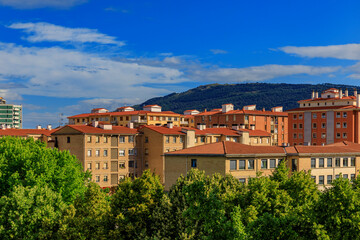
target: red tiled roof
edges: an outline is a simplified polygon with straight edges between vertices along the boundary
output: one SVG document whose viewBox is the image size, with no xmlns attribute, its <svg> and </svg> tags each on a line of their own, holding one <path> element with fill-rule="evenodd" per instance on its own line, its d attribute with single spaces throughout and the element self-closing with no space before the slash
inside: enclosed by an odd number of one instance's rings
<svg viewBox="0 0 360 240">
<path fill-rule="evenodd" d="M 51 134 L 53 134 L 62 129 L 68 127 L 76 130 L 83 133 L 94 134 L 135 134 L 139 131 L 136 129 L 132 129 L 127 127 L 119 126 L 112 126 L 112 129 L 110 130 L 106 130 L 98 127 L 94 127 L 90 125 L 67 125 L 63 127 L 59 129 L 58 129 Z"/>
<path fill-rule="evenodd" d="M 161 107 L 161 106 L 154 104 L 156 105 L 147 105 L 143 107 L 151 107 L 156 106 Z"/>
<path fill-rule="evenodd" d="M 327 106 L 311 107 L 307 107 L 291 109 L 286 111 L 287 112 L 300 111 L 304 111 L 319 110 L 334 109 L 360 109 L 360 107 L 359 107 L 352 105 L 347 105 L 345 106 Z"/>
<path fill-rule="evenodd" d="M 290 147 L 286 147 L 286 151 L 289 153 L 309 154 L 334 153 L 360 153 L 360 144 L 358 144 L 350 142 L 344 141 L 346 142 L 341 142 L 327 145 L 323 146 L 310 146 L 298 145 Z"/>
<path fill-rule="evenodd" d="M 354 96 L 344 96 L 340 99 L 339 97 L 331 98 L 320 98 L 322 97 L 318 98 L 310 99 L 306 99 L 298 101 L 298 103 L 303 102 L 316 101 L 331 100 L 350 100 L 350 99 L 354 100 L 357 98 Z"/>
<path fill-rule="evenodd" d="M 274 146 L 255 146 L 247 145 L 239 143 L 227 141 L 212 143 L 189 148 L 171 152 L 165 153 L 165 155 L 193 155 L 191 154 L 198 155 L 224 155 L 229 154 L 233 155 L 264 154 L 281 154 L 285 155 L 284 149 L 282 147 Z"/>
<path fill-rule="evenodd" d="M 186 110 L 183 112 L 188 112 L 197 111 L 199 110 L 193 109 L 191 110 Z"/>
<path fill-rule="evenodd" d="M 180 114 L 172 112 L 172 111 L 153 112 L 150 111 L 138 110 L 140 111 L 135 111 L 117 112 L 98 113 L 85 113 L 72 116 L 69 116 L 68 119 L 73 118 L 89 117 L 104 116 L 112 116 L 131 115 L 144 115 L 149 114 L 160 115 L 179 116 L 180 116 Z"/>
<path fill-rule="evenodd" d="M 51 130 L 43 129 L 0 129 L 0 136 L 19 136 L 38 135 L 43 135 L 50 136 L 52 132 L 53 132 L 58 129 Z"/>
<path fill-rule="evenodd" d="M 108 110 L 104 108 L 95 108 L 91 110 L 99 110 L 103 109 Z"/>
<path fill-rule="evenodd" d="M 285 112 L 274 112 L 270 111 L 252 110 L 232 110 L 225 113 L 224 113 L 221 111 L 215 111 L 203 112 L 196 115 L 196 116 L 209 115 L 220 114 L 218 115 L 225 114 L 223 115 L 230 114 L 241 114 L 258 115 L 262 115 L 281 116 L 285 116 L 289 115 Z"/>
</svg>

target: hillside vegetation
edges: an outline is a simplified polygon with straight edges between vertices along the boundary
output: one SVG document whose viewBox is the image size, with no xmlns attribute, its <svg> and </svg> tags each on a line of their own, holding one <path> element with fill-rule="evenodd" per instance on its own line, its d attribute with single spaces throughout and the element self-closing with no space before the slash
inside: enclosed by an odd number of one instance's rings
<svg viewBox="0 0 360 240">
<path fill-rule="evenodd" d="M 169 110 L 180 113 L 188 109 L 196 109 L 200 111 L 207 109 L 220 108 L 223 103 L 233 103 L 236 109 L 241 108 L 245 105 L 256 104 L 258 109 L 266 108 L 268 110 L 275 106 L 283 106 L 285 111 L 286 110 L 298 107 L 297 101 L 310 98 L 312 90 L 318 91 L 319 93 L 329 88 L 340 88 L 349 90 L 349 95 L 353 95 L 353 90 L 356 86 L 343 85 L 337 84 L 319 84 L 315 85 L 307 84 L 280 84 L 258 83 L 248 83 L 244 84 L 213 84 L 200 86 L 181 93 L 173 93 L 163 97 L 152 98 L 139 105 L 133 106 L 137 109 L 141 109 L 143 105 L 153 104 L 157 104 L 163 107 L 163 110 Z"/>
</svg>

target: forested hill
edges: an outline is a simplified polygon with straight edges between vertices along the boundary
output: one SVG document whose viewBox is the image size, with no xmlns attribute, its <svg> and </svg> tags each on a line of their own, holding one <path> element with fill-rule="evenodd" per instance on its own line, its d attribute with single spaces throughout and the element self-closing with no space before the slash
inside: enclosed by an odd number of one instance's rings
<svg viewBox="0 0 360 240">
<path fill-rule="evenodd" d="M 299 100 L 311 98 L 311 94 L 312 90 L 320 92 L 329 88 L 340 88 L 349 90 L 349 95 L 353 95 L 353 90 L 356 86 L 333 84 L 319 84 L 315 85 L 307 84 L 281 84 L 259 83 L 248 83 L 244 84 L 213 84 L 200 86 L 181 93 L 173 93 L 163 97 L 152 98 L 139 105 L 133 106 L 137 109 L 141 109 L 143 105 L 156 104 L 162 106 L 163 110 L 170 110 L 179 113 L 189 109 L 195 109 L 202 111 L 205 109 L 221 108 L 221 105 L 225 103 L 233 103 L 236 110 L 246 105 L 256 104 L 258 109 L 266 108 L 268 110 L 275 106 L 283 106 L 285 111 L 286 110 L 298 107 L 297 101 Z"/>
</svg>

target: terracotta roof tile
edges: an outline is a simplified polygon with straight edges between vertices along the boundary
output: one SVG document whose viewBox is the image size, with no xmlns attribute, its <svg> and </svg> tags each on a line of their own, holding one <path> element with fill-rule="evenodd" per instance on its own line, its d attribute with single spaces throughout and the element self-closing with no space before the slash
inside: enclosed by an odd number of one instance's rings
<svg viewBox="0 0 360 240">
<path fill-rule="evenodd" d="M 106 130 L 98 127 L 94 127 L 90 125 L 67 125 L 63 127 L 59 129 L 58 129 L 51 134 L 53 134 L 62 129 L 68 127 L 76 130 L 83 133 L 94 134 L 135 134 L 139 131 L 136 129 L 132 129 L 127 127 L 119 126 L 112 126 L 112 129 L 110 130 Z"/>
<path fill-rule="evenodd" d="M 43 135 L 50 136 L 53 131 L 55 131 L 56 130 L 38 129 L 0 129 L 0 136 L 19 136 L 38 135 Z"/>
</svg>

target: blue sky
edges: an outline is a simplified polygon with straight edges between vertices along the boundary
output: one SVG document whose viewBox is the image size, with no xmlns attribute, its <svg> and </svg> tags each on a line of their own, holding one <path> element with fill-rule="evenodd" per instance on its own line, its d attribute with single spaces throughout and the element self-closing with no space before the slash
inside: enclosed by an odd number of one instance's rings
<svg viewBox="0 0 360 240">
<path fill-rule="evenodd" d="M 112 110 L 119 106 L 136 104 L 153 97 L 186 90 L 201 85 L 213 83 L 269 82 L 280 83 L 339 83 L 359 85 L 360 73 L 360 16 L 358 12 L 360 1 L 307 1 L 195 1 L 135 0 L 131 1 L 109 0 L 0 0 L 0 95 L 6 98 L 9 103 L 24 104 L 24 128 L 34 128 L 37 124 L 58 126 L 59 114 L 67 116 L 90 111 L 94 107 L 106 107 Z"/>
</svg>

